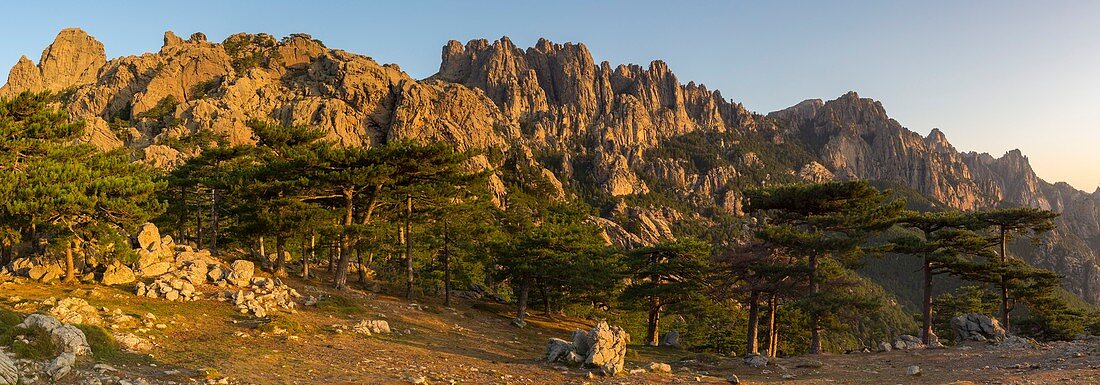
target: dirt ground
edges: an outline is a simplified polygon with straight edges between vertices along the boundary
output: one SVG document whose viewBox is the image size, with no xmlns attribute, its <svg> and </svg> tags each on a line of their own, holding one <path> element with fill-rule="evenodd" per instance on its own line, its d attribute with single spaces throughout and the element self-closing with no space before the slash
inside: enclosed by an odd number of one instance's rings
<svg viewBox="0 0 1100 385">
<path fill-rule="evenodd" d="M 532 316 L 524 330 L 510 326 L 507 306 L 460 299 L 453 308 L 443 308 L 435 297 L 417 303 L 366 291 L 335 292 L 315 282 L 287 281 L 304 295 L 323 298 L 317 306 L 304 307 L 293 313 L 279 313 L 267 324 L 237 313 L 230 304 L 215 301 L 175 302 L 133 296 L 128 288 L 85 285 L 46 285 L 25 281 L 0 283 L 0 307 L 25 313 L 39 310 L 37 303 L 48 298 L 82 297 L 96 307 L 116 308 L 135 316 L 153 313 L 167 328 L 140 334 L 155 345 L 147 357 L 106 362 L 119 369 L 121 375 L 144 379 L 151 383 L 314 384 L 658 384 L 727 383 L 727 376 L 735 373 L 742 383 L 836 384 L 1100 384 L 1100 340 L 1053 343 L 1034 349 L 1001 350 L 981 344 L 961 348 L 840 355 L 805 356 L 774 360 L 763 368 L 751 368 L 738 359 L 694 354 L 680 349 L 629 346 L 627 370 L 655 362 L 670 363 L 674 374 L 631 374 L 610 378 L 590 378 L 586 370 L 538 362 L 549 337 L 568 338 L 573 329 L 591 327 L 587 322 Z M 345 329 L 360 320 L 386 319 L 395 333 L 367 337 Z M 919 365 L 921 376 L 907 376 L 908 366 Z M 80 378 L 66 378 L 67 383 L 84 384 Z M 80 365 L 94 365 L 85 358 Z"/>
</svg>

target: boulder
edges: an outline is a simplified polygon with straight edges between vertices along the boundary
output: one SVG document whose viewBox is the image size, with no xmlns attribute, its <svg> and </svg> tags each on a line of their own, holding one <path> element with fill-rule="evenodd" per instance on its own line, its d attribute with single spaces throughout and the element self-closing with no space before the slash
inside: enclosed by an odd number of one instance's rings
<svg viewBox="0 0 1100 385">
<path fill-rule="evenodd" d="M 72 354 L 77 356 L 87 354 L 91 352 L 91 348 L 87 341 L 86 337 L 82 330 L 72 325 L 66 324 L 51 331 L 51 338 L 55 345 L 64 353 Z"/>
<path fill-rule="evenodd" d="M 1007 333 L 1001 326 L 997 320 L 982 314 L 971 313 L 953 317 L 950 321 L 951 328 L 955 335 L 957 342 L 970 341 L 1000 341 L 1007 337 Z"/>
<path fill-rule="evenodd" d="M 911 335 L 899 335 L 893 342 L 893 348 L 900 350 L 906 350 L 923 349 L 925 346 L 921 340 L 921 339 Z"/>
<path fill-rule="evenodd" d="M 366 321 L 366 320 L 360 322 L 353 326 L 353 330 L 358 333 L 369 335 L 378 334 L 387 334 L 391 332 L 388 322 L 384 320 L 374 320 Z"/>
<path fill-rule="evenodd" d="M 16 385 L 20 384 L 20 377 L 19 372 L 11 358 L 7 356 L 7 354 L 0 350 L 0 385 Z"/>
<path fill-rule="evenodd" d="M 59 279 L 65 274 L 63 269 L 56 263 L 47 263 L 40 265 L 35 265 L 28 270 L 28 277 L 34 280 L 42 282 L 51 282 Z"/>
<path fill-rule="evenodd" d="M 920 367 L 916 365 L 912 365 L 912 366 L 907 367 L 907 375 L 912 376 L 921 376 L 922 372 Z"/>
<path fill-rule="evenodd" d="M 230 284 L 243 287 L 251 285 L 251 280 L 255 272 L 255 266 L 252 262 L 244 260 L 236 260 L 231 263 L 230 271 L 226 278 L 226 279 Z"/>
<path fill-rule="evenodd" d="M 165 274 L 171 271 L 172 267 L 171 263 L 167 262 L 156 262 L 141 268 L 137 271 L 137 275 L 139 275 L 142 277 L 157 277 Z"/>
<path fill-rule="evenodd" d="M 30 314 L 16 327 L 27 329 L 34 327 L 39 327 L 49 332 L 53 331 L 53 330 L 62 326 L 61 322 L 52 316 L 41 314 Z"/>
<path fill-rule="evenodd" d="M 576 329 L 572 335 L 572 345 L 574 350 L 583 357 L 586 357 L 590 351 L 593 343 L 592 338 L 587 331 Z"/>
<path fill-rule="evenodd" d="M 609 326 L 605 321 L 599 321 L 589 334 L 592 340 L 592 347 L 585 360 L 585 364 L 598 367 L 604 375 L 613 376 L 623 372 L 627 347 L 630 340 L 629 334 L 621 328 Z"/>
<path fill-rule="evenodd" d="M 573 343 L 557 338 L 549 338 L 548 341 L 545 356 L 546 361 L 551 363 L 568 357 L 569 353 L 574 353 L 574 348 Z"/>
<path fill-rule="evenodd" d="M 759 354 L 749 354 L 744 357 L 743 361 L 748 365 L 755 368 L 759 368 L 767 366 L 768 361 L 767 357 L 765 357 Z"/>
<path fill-rule="evenodd" d="M 72 366 L 75 364 L 76 356 L 72 353 L 66 353 L 61 354 L 49 362 L 45 370 L 46 374 L 50 376 L 53 381 L 57 381 L 64 377 L 72 370 Z"/>
<path fill-rule="evenodd" d="M 102 276 L 101 283 L 105 285 L 114 285 L 133 283 L 136 279 L 134 272 L 128 267 L 117 260 L 108 265 Z"/>
<path fill-rule="evenodd" d="M 138 248 L 150 251 L 154 251 L 159 249 L 161 238 L 158 228 L 153 223 L 144 223 L 135 236 L 135 241 Z"/>
<path fill-rule="evenodd" d="M 664 363 L 651 362 L 646 366 L 646 370 L 653 373 L 672 373 L 671 365 Z"/>
<path fill-rule="evenodd" d="M 672 330 L 665 333 L 661 339 L 659 345 L 661 346 L 676 347 L 676 348 L 680 347 L 680 339 L 677 331 Z"/>
</svg>

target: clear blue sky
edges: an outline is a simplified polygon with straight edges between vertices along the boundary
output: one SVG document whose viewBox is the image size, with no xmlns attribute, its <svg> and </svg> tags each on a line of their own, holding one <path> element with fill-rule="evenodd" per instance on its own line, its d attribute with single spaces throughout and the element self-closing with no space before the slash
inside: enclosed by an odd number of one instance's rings
<svg viewBox="0 0 1100 385">
<path fill-rule="evenodd" d="M 159 50 L 163 31 L 172 30 L 184 37 L 197 30 L 218 41 L 235 32 L 266 32 L 279 36 L 307 31 L 331 47 L 369 55 L 381 62 L 397 63 L 414 77 L 426 77 L 437 71 L 441 47 L 448 40 L 509 37 L 520 46 L 530 46 L 540 38 L 587 43 L 597 61 L 646 63 L 654 59 L 666 60 L 681 80 L 703 83 L 759 112 L 769 112 L 809 98 L 832 99 L 850 90 L 883 102 L 891 116 L 922 135 L 939 126 L 959 150 L 975 150 L 998 155 L 1017 147 L 1027 154 L 1040 176 L 1049 181 L 1065 181 L 1091 192 L 1100 182 L 1100 1 L 1019 2 L 1015 1 L 757 1 L 753 2 L 703 1 L 396 1 L 388 3 L 359 1 L 190 1 L 174 2 L 72 2 L 26 1 L 6 4 L 0 19 L 0 67 L 9 67 L 24 53 L 34 61 L 62 27 L 81 27 L 104 43 L 109 57 Z"/>
</svg>

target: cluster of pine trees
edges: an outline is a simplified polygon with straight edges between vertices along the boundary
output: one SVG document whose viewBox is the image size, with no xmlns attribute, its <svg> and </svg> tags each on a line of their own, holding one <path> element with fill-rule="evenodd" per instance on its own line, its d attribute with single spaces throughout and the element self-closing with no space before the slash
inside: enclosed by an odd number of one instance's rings
<svg viewBox="0 0 1100 385">
<path fill-rule="evenodd" d="M 104 153 L 80 142 L 83 127 L 52 107 L 50 95 L 25 93 L 0 103 L 0 240 L 5 264 L 16 255 L 64 255 L 68 281 L 79 277 L 73 253 L 128 259 L 127 233 L 151 219 L 178 241 L 210 249 L 214 254 L 255 259 L 276 275 L 323 281 L 337 288 L 381 282 L 411 299 L 419 295 L 440 296 L 449 307 L 452 293 L 476 285 L 501 295 L 516 305 L 515 325 L 524 326 L 532 304 L 548 317 L 564 313 L 612 318 L 643 333 L 645 343 L 657 346 L 662 330 L 679 329 L 690 347 L 727 353 L 794 353 L 861 348 L 912 331 L 919 319 L 926 342 L 953 312 L 995 308 L 1006 327 L 1019 303 L 1037 334 L 1060 339 L 1082 330 L 1085 314 L 1074 310 L 1056 295 L 1060 277 L 1010 256 L 1007 245 L 1015 236 L 1035 239 L 1053 228 L 1053 212 L 1023 208 L 974 212 L 905 210 L 905 201 L 861 181 L 772 187 L 745 191 L 747 216 L 737 220 L 750 234 L 735 240 L 719 230 L 627 250 L 613 247 L 594 218 L 594 210 L 577 199 L 562 198 L 536 164 L 498 152 L 461 151 L 443 142 L 390 141 L 370 147 L 344 147 L 326 139 L 323 132 L 304 127 L 287 127 L 257 120 L 247 123 L 255 135 L 253 145 L 230 145 L 210 134 L 198 134 L 170 143 L 196 155 L 167 173 L 136 164 L 125 148 Z M 919 315 L 904 313 L 884 290 L 854 271 L 867 258 L 890 253 L 921 259 L 924 282 L 923 307 Z M 966 295 L 941 297 L 943 312 L 933 300 L 933 277 L 944 273 L 975 284 Z M 473 159 L 483 155 L 498 166 L 495 179 Z M 999 306 L 988 305 L 994 294 Z"/>
</svg>

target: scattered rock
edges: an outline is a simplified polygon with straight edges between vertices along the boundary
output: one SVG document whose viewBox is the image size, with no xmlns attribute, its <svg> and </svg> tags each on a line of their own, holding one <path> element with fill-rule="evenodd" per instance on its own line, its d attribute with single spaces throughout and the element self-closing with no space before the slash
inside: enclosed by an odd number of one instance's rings
<svg viewBox="0 0 1100 385">
<path fill-rule="evenodd" d="M 365 320 L 354 325 L 352 329 L 357 333 L 369 335 L 378 334 L 387 334 L 392 332 L 387 321 L 383 320 L 371 320 L 369 321 Z"/>
<path fill-rule="evenodd" d="M 52 380 L 57 381 L 66 376 L 72 369 L 72 367 L 75 363 L 76 359 L 76 354 L 65 352 L 53 359 L 47 366 L 45 370 Z"/>
<path fill-rule="evenodd" d="M 767 366 L 768 361 L 767 357 L 765 357 L 759 354 L 750 354 L 745 356 L 743 360 L 746 364 L 750 366 L 755 368 L 759 368 Z"/>
<path fill-rule="evenodd" d="M 519 328 L 524 328 L 526 325 L 526 321 L 523 320 L 519 318 L 515 318 L 509 323 L 512 325 Z"/>
<path fill-rule="evenodd" d="M 646 369 L 650 372 L 655 373 L 672 373 L 672 369 L 670 365 L 665 363 L 652 362 L 647 365 Z"/>
<path fill-rule="evenodd" d="M 726 377 L 726 381 L 731 384 L 736 385 L 740 384 L 740 380 L 736 374 L 731 373 Z"/>
<path fill-rule="evenodd" d="M 900 350 L 908 350 L 923 349 L 925 346 L 920 338 L 910 335 L 901 335 L 896 337 L 893 343 L 893 348 Z"/>
<path fill-rule="evenodd" d="M 920 367 L 916 365 L 912 365 L 907 368 L 907 375 L 912 376 L 921 376 L 922 372 Z"/>
</svg>

